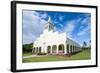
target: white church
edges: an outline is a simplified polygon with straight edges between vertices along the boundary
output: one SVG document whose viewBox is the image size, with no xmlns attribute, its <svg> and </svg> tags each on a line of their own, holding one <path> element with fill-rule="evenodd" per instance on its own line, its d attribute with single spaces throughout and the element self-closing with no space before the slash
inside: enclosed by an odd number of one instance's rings
<svg viewBox="0 0 100 73">
<path fill-rule="evenodd" d="M 82 50 L 80 45 L 74 41 L 67 37 L 67 36 L 66 32 L 60 33 L 56 31 L 54 31 L 54 27 L 53 23 L 52 23 L 50 18 L 49 17 L 48 22 L 44 27 L 44 30 L 42 34 L 40 34 L 40 36 L 35 40 L 37 41 L 34 41 L 32 53 L 35 54 L 44 53 L 52 55 L 65 55 L 74 53 L 78 52 Z"/>
</svg>

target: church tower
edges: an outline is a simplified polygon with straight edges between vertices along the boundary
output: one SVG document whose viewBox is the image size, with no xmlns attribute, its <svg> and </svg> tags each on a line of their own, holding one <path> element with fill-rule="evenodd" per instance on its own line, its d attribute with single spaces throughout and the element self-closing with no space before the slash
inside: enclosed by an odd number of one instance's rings
<svg viewBox="0 0 100 73">
<path fill-rule="evenodd" d="M 54 27 L 51 21 L 51 18 L 49 16 L 47 24 L 44 26 L 44 31 L 54 31 Z"/>
</svg>

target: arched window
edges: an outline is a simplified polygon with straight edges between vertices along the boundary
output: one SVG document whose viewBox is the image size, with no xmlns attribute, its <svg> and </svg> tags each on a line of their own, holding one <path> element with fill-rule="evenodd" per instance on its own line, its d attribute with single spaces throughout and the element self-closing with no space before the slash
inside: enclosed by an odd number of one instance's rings
<svg viewBox="0 0 100 73">
<path fill-rule="evenodd" d="M 40 54 L 41 52 L 41 48 L 40 46 L 38 51 L 39 51 Z"/>
<path fill-rule="evenodd" d="M 50 53 L 51 46 L 47 46 L 47 53 Z"/>
<path fill-rule="evenodd" d="M 70 47 L 70 51 L 72 54 L 72 44 Z"/>
<path fill-rule="evenodd" d="M 73 46 L 73 53 L 74 51 L 74 44 Z"/>
<path fill-rule="evenodd" d="M 69 44 L 67 44 L 67 53 L 69 53 Z"/>
</svg>

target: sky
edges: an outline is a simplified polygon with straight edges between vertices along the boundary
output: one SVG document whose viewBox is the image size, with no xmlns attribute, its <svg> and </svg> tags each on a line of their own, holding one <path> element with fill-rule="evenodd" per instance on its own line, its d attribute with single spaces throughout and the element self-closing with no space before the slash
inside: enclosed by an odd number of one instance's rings
<svg viewBox="0 0 100 73">
<path fill-rule="evenodd" d="M 23 44 L 27 44 L 32 43 L 38 38 L 41 33 L 42 35 L 42 33 L 44 29 L 43 27 L 45 26 L 47 22 L 49 17 L 51 18 L 51 22 L 53 23 L 55 30 L 56 31 L 60 33 L 65 32 L 66 32 L 67 36 L 71 39 L 75 41 L 81 45 L 82 45 L 84 41 L 87 42 L 88 45 L 90 39 L 91 39 L 91 15 L 90 13 L 86 13 L 72 12 L 61 12 L 45 11 L 39 11 L 33 10 L 35 11 L 29 10 L 23 10 L 23 19 L 22 17 L 23 23 L 23 35 L 22 33 L 23 37 L 22 36 L 23 40 Z"/>
</svg>

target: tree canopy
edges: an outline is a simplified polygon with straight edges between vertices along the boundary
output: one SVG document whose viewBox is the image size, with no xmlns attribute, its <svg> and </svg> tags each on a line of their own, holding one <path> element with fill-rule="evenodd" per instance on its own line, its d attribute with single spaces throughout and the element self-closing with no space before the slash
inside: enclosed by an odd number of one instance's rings
<svg viewBox="0 0 100 73">
<path fill-rule="evenodd" d="M 29 52 L 27 51 L 32 51 L 33 45 L 33 43 L 29 43 L 31 44 L 24 44 L 23 47 L 23 51 Z"/>
</svg>

